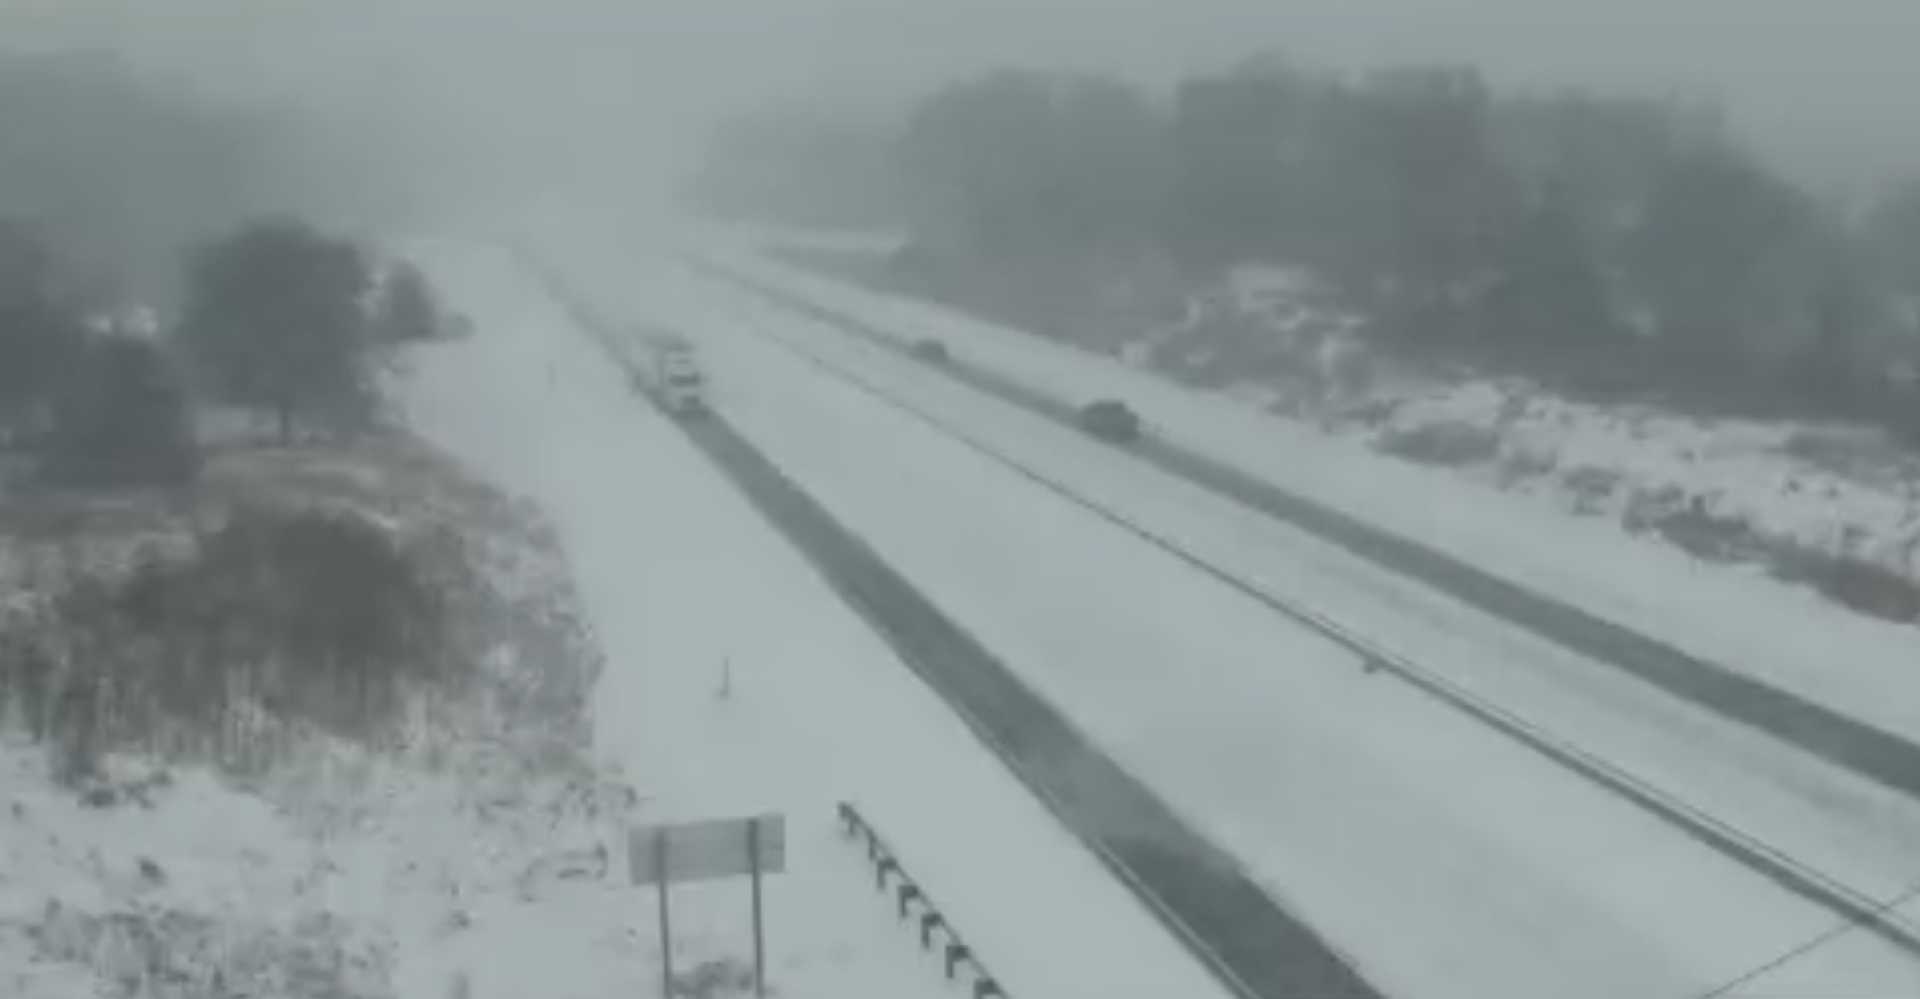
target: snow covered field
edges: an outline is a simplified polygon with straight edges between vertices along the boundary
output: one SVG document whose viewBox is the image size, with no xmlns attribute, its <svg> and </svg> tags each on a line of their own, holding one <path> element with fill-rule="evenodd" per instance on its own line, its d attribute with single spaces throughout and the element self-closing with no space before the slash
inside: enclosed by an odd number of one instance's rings
<svg viewBox="0 0 1920 999">
<path fill-rule="evenodd" d="M 128 996 L 132 999 L 196 999 L 216 995 L 341 996 L 350 999 L 446 999 L 460 975 L 468 976 L 472 996 L 636 994 L 651 983 L 646 937 L 628 931 L 640 907 L 598 878 L 578 882 L 523 877 L 570 846 L 592 841 L 604 824 L 563 786 L 530 784 L 503 772 L 494 783 L 426 774 L 342 750 L 278 774 L 271 788 L 239 788 L 189 769 L 148 793 L 152 806 L 89 807 L 48 784 L 40 755 L 18 744 L 0 745 L 0 783 L 9 810 L 0 855 L 0 993 L 22 999 Z M 128 760 L 122 768 L 137 775 L 154 768 Z"/>
<path fill-rule="evenodd" d="M 586 848 L 614 821 L 626 795 L 575 767 L 566 688 L 589 679 L 593 664 L 572 641 L 566 568 L 542 542 L 538 522 L 410 441 L 383 437 L 348 447 L 243 450 L 215 456 L 187 510 L 136 495 L 101 504 L 12 502 L 2 586 L 41 600 L 80 573 L 111 578 L 119 565 L 193 546 L 196 525 L 221 522 L 229 503 L 346 510 L 394 532 L 459 584 L 445 591 L 456 655 L 483 650 L 476 684 L 427 708 L 402 746 L 376 751 L 269 717 L 242 702 L 220 718 L 237 778 L 121 752 L 106 759 L 108 780 L 70 789 L 51 782 L 47 748 L 27 745 L 18 727 L 0 731 L 0 994 L 28 999 L 104 996 L 168 999 L 268 995 L 299 999 L 443 999 L 464 972 L 474 995 L 591 994 L 647 981 L 644 942 L 626 933 L 626 893 L 611 894 Z"/>
<path fill-rule="evenodd" d="M 863 855 L 834 831 L 834 803 L 856 801 L 1013 996 L 1214 995 L 1214 983 L 973 739 L 668 423 L 642 405 L 600 353 L 500 250 L 436 242 L 412 250 L 446 294 L 479 321 L 479 334 L 419 370 L 409 402 L 412 423 L 479 473 L 539 504 L 556 525 L 608 664 L 595 703 L 598 751 L 639 789 L 641 820 L 678 820 L 778 809 L 789 815 L 791 872 L 768 884 L 773 983 L 787 996 L 948 995 L 940 970 L 874 889 Z M 722 891 L 692 919 L 745 938 L 741 891 Z M 628 899 L 648 932 L 644 894 Z"/>
<path fill-rule="evenodd" d="M 1155 433 L 1302 495 L 1700 656 L 1911 739 L 1920 739 L 1920 677 L 1911 628 L 1860 616 L 1746 567 L 1706 564 L 1664 543 L 1631 534 L 1616 522 L 1572 516 L 1533 499 L 1439 469 L 1394 460 L 1310 426 L 1274 418 L 1231 398 L 1193 391 L 1123 364 L 929 306 L 854 288 L 765 261 L 735 243 L 717 249 L 732 265 L 854 315 L 905 340 L 941 337 L 954 353 L 1066 400 L 1123 397 L 1139 409 Z"/>
<path fill-rule="evenodd" d="M 581 251 L 566 264 L 613 310 L 678 325 L 711 352 L 719 410 L 1127 765 L 1242 859 L 1391 994 L 1475 996 L 1688 995 L 1734 977 L 1830 926 L 1834 918 L 1518 748 L 1402 689 L 1361 673 L 1354 659 L 966 449 L 763 343 L 750 329 L 798 335 L 793 319 L 696 280 L 635 280 L 664 266 L 659 260 Z M 1920 989 L 1920 964 L 1872 938 L 1853 933 L 1751 984 L 1772 994 L 1900 994 Z M 1900 865 L 1899 838 L 1869 813 L 1852 832 L 1877 845 L 1874 890 Z M 998 403 L 974 401 L 979 420 Z"/>
</svg>

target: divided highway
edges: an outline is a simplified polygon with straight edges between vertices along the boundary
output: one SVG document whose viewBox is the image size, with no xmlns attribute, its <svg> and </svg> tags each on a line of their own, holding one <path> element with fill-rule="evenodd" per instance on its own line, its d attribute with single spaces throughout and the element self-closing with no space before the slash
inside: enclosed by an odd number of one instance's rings
<svg viewBox="0 0 1920 999">
<path fill-rule="evenodd" d="M 1920 982 L 1920 939 L 1903 913 L 1906 850 L 1886 838 L 1910 823 L 1910 802 L 1739 724 L 1725 724 L 1603 667 L 1576 667 L 1622 695 L 1576 702 L 1597 719 L 1640 702 L 1640 742 L 1601 739 L 1568 715 L 1536 714 L 1450 662 L 1377 621 L 1319 616 L 1320 591 L 1288 594 L 1245 548 L 1281 530 L 1271 512 L 1251 513 L 1026 415 L 1072 423 L 1068 405 L 1039 395 L 1012 409 L 902 361 L 898 335 L 868 329 L 859 344 L 701 281 L 664 280 L 651 292 L 618 296 L 612 267 L 598 288 L 635 317 L 682 325 L 713 350 L 722 417 L 685 425 L 693 441 L 1002 761 L 1227 988 L 1241 996 L 1508 995 L 1718 995 L 1739 987 L 1903 995 Z M 1696 716 L 1718 755 L 1677 782 L 1658 762 L 1681 759 L 1664 733 L 1677 712 Z M 559 298 L 624 366 L 620 335 L 549 278 Z M 1716 819 L 1718 767 L 1749 797 Z M 1803 814 L 1801 793 L 1835 798 Z M 1899 805 L 1882 813 L 1857 807 L 1878 797 Z"/>
<path fill-rule="evenodd" d="M 1279 905 L 1248 877 L 1237 861 L 1204 839 L 1148 789 L 1087 740 L 1067 719 L 1017 678 L 999 659 L 781 472 L 717 413 L 682 423 L 692 441 L 817 568 L 835 591 L 891 645 L 901 659 L 949 703 L 991 751 L 1235 994 L 1252 999 L 1377 999 L 1382 995 L 1341 952 Z M 549 270 L 523 253 L 523 259 L 574 317 L 577 325 L 595 335 L 615 363 L 632 370 L 618 331 L 595 314 Z M 1110 820 L 1126 814 L 1124 828 Z"/>
<path fill-rule="evenodd" d="M 1720 820 L 1600 757 L 1479 696 L 1435 672 L 1310 609 L 1298 607 L 1265 591 L 1258 583 L 1214 562 L 1070 485 L 999 450 L 931 412 L 825 356 L 777 336 L 762 334 L 763 339 L 793 353 L 808 365 L 949 438 L 1067 502 L 1116 527 L 1247 598 L 1356 654 L 1371 670 L 1390 675 L 1576 775 L 1628 801 L 1705 846 L 1791 892 L 1876 935 L 1920 961 L 1920 934 L 1893 910 L 1913 894 L 1884 899 L 1865 896 L 1732 824 Z"/>
<path fill-rule="evenodd" d="M 1899 792 L 1920 799 L 1920 745 L 1657 640 L 1548 595 L 1533 591 L 1417 542 L 1377 528 L 1217 460 L 1172 443 L 1148 437 L 1130 448 L 1141 460 L 1207 490 L 1316 535 L 1360 557 L 1429 586 L 1470 607 L 1520 627 L 1732 721 L 1747 725 Z M 1076 425 L 1075 402 L 1059 399 L 957 356 L 935 363 L 914 356 L 901 338 L 838 310 L 710 260 L 688 256 L 687 264 L 777 305 L 907 356 L 935 371 L 1020 408 L 1068 426 Z"/>
<path fill-rule="evenodd" d="M 1142 464 L 1120 451 L 943 378 L 903 357 L 706 280 L 672 277 L 628 307 L 697 330 L 729 422 L 1101 747 L 1212 841 L 1230 852 L 1291 912 L 1355 957 L 1374 984 L 1396 994 L 1446 996 L 1694 996 L 1756 971 L 1771 994 L 1907 994 L 1920 984 L 1912 923 L 1891 907 L 1920 873 L 1911 845 L 1885 826 L 1920 830 L 1910 801 L 1747 728 L 1713 717 L 1597 664 L 1565 662 L 1566 652 L 1405 582 L 1370 590 L 1355 580 L 1390 575 L 1335 551 L 1317 557 L 1298 532 Z M 1815 936 L 1834 941 L 1776 973 L 1762 966 Z"/>
</svg>

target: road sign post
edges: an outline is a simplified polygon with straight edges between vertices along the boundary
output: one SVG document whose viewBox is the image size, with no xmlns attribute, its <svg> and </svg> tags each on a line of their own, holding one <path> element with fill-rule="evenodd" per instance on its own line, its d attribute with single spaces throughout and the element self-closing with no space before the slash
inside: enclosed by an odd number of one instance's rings
<svg viewBox="0 0 1920 999">
<path fill-rule="evenodd" d="M 672 968 L 670 908 L 669 903 L 669 882 L 664 878 L 657 883 L 658 911 L 658 921 L 661 955 L 662 981 L 662 999 L 671 999 L 673 975 Z M 653 839 L 656 870 L 669 871 L 669 838 L 663 831 Z"/>
<path fill-rule="evenodd" d="M 746 825 L 746 847 L 750 870 L 750 880 L 755 979 L 755 994 L 758 999 L 765 999 L 764 953 L 764 925 L 762 913 L 762 897 L 760 851 L 760 836 L 761 822 L 749 821 Z"/>
<path fill-rule="evenodd" d="M 654 885 L 657 889 L 662 962 L 662 999 L 672 999 L 671 931 L 669 897 L 674 882 L 721 879 L 745 875 L 750 879 L 755 995 L 765 999 L 765 961 L 762 874 L 785 871 L 785 836 L 783 815 L 770 814 L 752 817 L 639 827 L 629 831 L 628 851 L 631 882 L 637 886 Z"/>
</svg>

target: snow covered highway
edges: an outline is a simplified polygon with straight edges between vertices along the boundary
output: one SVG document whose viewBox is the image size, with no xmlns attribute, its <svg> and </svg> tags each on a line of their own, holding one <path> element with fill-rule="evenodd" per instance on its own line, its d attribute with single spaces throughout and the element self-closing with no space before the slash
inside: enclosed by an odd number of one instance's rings
<svg viewBox="0 0 1920 999">
<path fill-rule="evenodd" d="M 1916 880 L 1920 819 L 1908 797 L 1591 663 L 1536 636 L 1433 599 L 1424 587 L 1365 566 L 1338 550 L 877 348 L 654 258 L 585 253 L 559 262 L 607 313 L 670 324 L 698 340 L 716 375 L 715 407 L 745 438 L 1050 704 L 1355 963 L 1363 976 L 1390 995 L 1700 995 L 1733 982 L 1746 994 L 1900 995 L 1920 991 L 1920 964 L 1910 951 L 1912 909 L 1876 912 Z M 1421 691 L 1366 670 L 1363 656 L 1182 559 L 1170 547 L 1224 570 L 1247 588 L 1314 613 L 1674 802 L 1699 819 L 1693 832 Z M 1102 501 L 1169 542 L 1159 547 L 982 452 L 981 446 Z M 792 351 L 796 346 L 926 410 L 922 421 Z M 1698 836 L 1718 828 L 1753 851 L 1744 859 Z M 1811 940 L 1822 942 L 1790 960 L 1774 961 Z"/>
<path fill-rule="evenodd" d="M 1441 591 L 1467 605 L 1524 628 L 1580 654 L 1622 670 L 1673 695 L 1762 730 L 1895 789 L 1920 797 L 1920 743 L 1909 733 L 1897 734 L 1785 688 L 1707 659 L 1462 560 L 1371 525 L 1192 448 L 1151 435 L 1134 445 L 1135 454 L 1158 468 L 1253 509 L 1298 526 L 1332 544 Z M 881 345 L 909 351 L 912 340 L 903 332 L 891 332 L 742 269 L 702 258 L 689 258 L 694 269 L 721 278 L 789 310 Z M 978 390 L 1066 425 L 1074 419 L 1074 404 L 994 369 L 949 356 L 939 369 Z"/>
<path fill-rule="evenodd" d="M 596 750 L 632 780 L 652 821 L 683 821 L 781 808 L 790 816 L 788 872 L 768 885 L 768 940 L 773 985 L 779 994 L 887 997 L 950 995 L 971 983 L 947 981 L 938 954 L 923 954 L 914 929 L 896 917 L 895 899 L 876 891 L 873 868 L 838 828 L 835 803 L 849 800 L 888 837 L 903 866 L 934 899 L 1009 996 L 1226 995 L 1115 879 L 979 746 L 962 721 L 915 677 L 672 424 L 637 398 L 622 375 L 505 250 L 463 241 L 432 240 L 408 248 L 477 326 L 473 338 L 422 355 L 405 394 L 410 424 L 467 466 L 545 510 L 571 565 L 607 668 L 594 696 Z M 640 967 L 593 952 L 562 913 L 544 934 L 574 944 L 547 962 L 501 944 L 474 954 L 476 999 L 532 994 L 514 985 L 523 977 L 565 971 L 580 995 L 632 994 L 612 984 L 590 989 L 585 981 L 649 980 Z M 746 926 L 740 893 L 723 884 L 712 893 L 693 885 L 676 902 L 677 953 L 686 961 L 738 952 Z M 627 889 L 621 901 L 646 939 L 654 930 L 645 897 Z"/>
<path fill-rule="evenodd" d="M 1057 710 L 1034 694 L 970 634 L 955 624 L 792 482 L 717 414 L 683 421 L 684 432 L 812 562 L 833 589 L 893 647 L 902 662 L 939 693 L 985 744 L 1220 980 L 1224 987 L 1243 997 L 1306 995 L 1361 999 L 1377 995 L 1340 954 L 1271 900 L 1224 855 L 1195 833 L 1148 790 L 1087 741 Z M 621 337 L 618 325 L 596 315 L 556 278 L 551 285 L 557 297 L 573 302 L 578 323 L 601 337 Z M 623 345 L 612 343 L 609 355 L 624 367 Z"/>
<path fill-rule="evenodd" d="M 1601 758 L 1464 687 L 1302 603 L 1274 595 L 1263 586 L 1138 523 L 1116 509 L 1000 451 L 915 404 L 907 394 L 896 394 L 807 347 L 776 340 L 810 363 L 908 416 L 956 439 L 983 456 L 1283 616 L 1297 622 L 1359 656 L 1365 670 L 1398 679 L 1587 779 L 1633 802 L 1719 852 L 1873 932 L 1910 953 L 1920 957 L 1920 939 L 1899 918 L 1883 919 L 1886 902 L 1859 892 L 1635 774 Z"/>
</svg>

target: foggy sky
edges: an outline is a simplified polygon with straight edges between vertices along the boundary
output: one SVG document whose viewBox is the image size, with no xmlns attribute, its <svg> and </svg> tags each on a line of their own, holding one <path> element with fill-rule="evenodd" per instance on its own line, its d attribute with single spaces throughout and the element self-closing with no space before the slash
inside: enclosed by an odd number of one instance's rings
<svg viewBox="0 0 1920 999">
<path fill-rule="evenodd" d="M 1847 193 L 1894 172 L 1920 172 L 1920 120 L 1909 97 L 1920 89 L 1920 0 L 704 0 L 0 0 L 0 43 L 20 47 L 86 46 L 120 51 L 144 66 L 222 93 L 396 112 L 439 122 L 448 142 L 491 142 L 495 148 L 559 149 L 561 158 L 594 158 L 589 149 L 622 149 L 628 162 L 673 159 L 713 114 L 763 94 L 821 93 L 839 99 L 881 102 L 924 90 L 951 75 L 1010 63 L 1114 71 L 1158 83 L 1197 69 L 1217 68 L 1264 48 L 1284 52 L 1307 66 L 1358 68 L 1405 60 L 1466 60 L 1482 65 L 1497 84 L 1543 87 L 1567 83 L 1620 92 L 1720 96 L 1743 133 L 1822 193 Z"/>
</svg>

